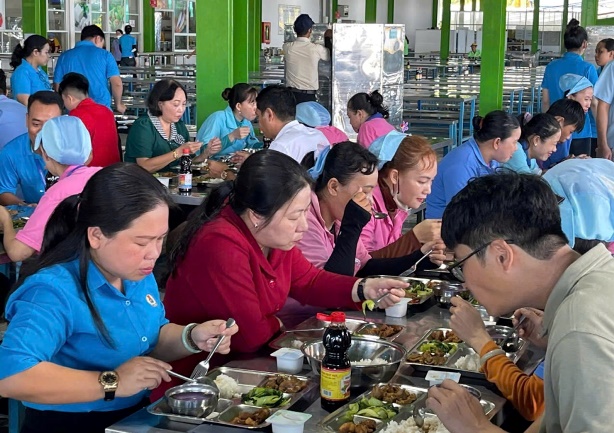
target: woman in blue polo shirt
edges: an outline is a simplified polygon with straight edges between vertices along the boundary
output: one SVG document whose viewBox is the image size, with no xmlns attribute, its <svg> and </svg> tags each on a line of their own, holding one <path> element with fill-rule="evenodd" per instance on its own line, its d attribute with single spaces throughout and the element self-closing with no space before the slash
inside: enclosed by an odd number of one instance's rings
<svg viewBox="0 0 614 433">
<path fill-rule="evenodd" d="M 442 217 L 445 208 L 451 199 L 473 178 L 494 173 L 501 163 L 507 162 L 516 150 L 521 131 L 518 120 L 512 115 L 503 111 L 497 110 L 487 114 L 484 118 L 477 116 L 472 120 L 474 128 L 474 135 L 460 146 L 454 149 L 444 157 L 438 166 L 438 172 L 433 182 L 431 193 L 426 200 L 426 219 L 437 219 Z"/>
<path fill-rule="evenodd" d="M 567 51 L 562 58 L 553 61 L 546 66 L 542 83 L 542 111 L 546 112 L 552 103 L 565 97 L 565 89 L 561 89 L 560 82 L 561 77 L 566 74 L 574 74 L 585 77 L 595 86 L 598 76 L 595 66 L 583 59 L 588 43 L 588 36 L 586 31 L 576 19 L 572 19 L 567 26 L 564 36 L 564 44 Z M 570 153 L 575 155 L 590 154 L 592 141 L 596 141 L 597 136 L 596 123 L 591 111 L 587 111 L 584 129 L 573 134 Z"/>
<path fill-rule="evenodd" d="M 221 139 L 222 149 L 212 157 L 216 159 L 247 148 L 259 148 L 263 145 L 256 137 L 251 123 L 256 117 L 256 105 L 257 89 L 245 83 L 239 83 L 230 88 L 226 88 L 222 93 L 222 98 L 228 102 L 228 107 L 224 110 L 215 112 L 208 117 L 199 129 L 197 136 L 197 141 L 206 143 L 215 138 Z"/>
<path fill-rule="evenodd" d="M 168 215 L 172 200 L 164 187 L 151 175 L 135 164 L 115 164 L 99 171 L 89 180 L 82 194 L 64 199 L 48 222 L 40 255 L 35 262 L 24 265 L 17 287 L 7 300 L 6 313 L 9 325 L 0 348 L 0 395 L 23 401 L 26 409 L 22 433 L 51 433 L 104 432 L 105 428 L 141 408 L 148 391 L 171 379 L 166 370 L 172 368 L 168 362 L 205 350 L 211 350 L 219 333 L 229 336 L 239 331 L 235 325 L 227 330 L 223 319 L 184 326 L 169 323 L 158 294 L 158 288 L 152 271 L 168 229 Z M 230 338 L 226 338 L 218 350 L 228 354 Z"/>
<path fill-rule="evenodd" d="M 46 66 L 49 59 L 49 52 L 50 48 L 47 39 L 40 35 L 31 35 L 25 41 L 23 45 L 17 44 L 13 51 L 10 64 L 14 70 L 11 76 L 11 90 L 13 98 L 27 106 L 28 98 L 31 94 L 41 90 L 52 90 L 48 75 L 41 67 Z"/>
</svg>

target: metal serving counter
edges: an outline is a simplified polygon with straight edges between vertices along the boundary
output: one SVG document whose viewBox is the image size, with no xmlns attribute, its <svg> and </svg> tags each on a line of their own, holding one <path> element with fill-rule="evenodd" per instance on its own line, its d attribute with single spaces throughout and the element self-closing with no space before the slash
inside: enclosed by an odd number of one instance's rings
<svg viewBox="0 0 614 433">
<path fill-rule="evenodd" d="M 450 314 L 448 310 L 440 308 L 431 302 L 422 306 L 411 306 L 407 316 L 403 318 L 396 318 L 388 317 L 382 312 L 369 313 L 368 320 L 406 326 L 405 331 L 394 341 L 409 349 L 416 343 L 425 332 L 432 328 L 448 326 Z M 149 414 L 145 408 L 106 429 L 106 433 L 155 433 L 178 432 L 203 433 L 236 432 L 243 429 L 239 427 L 226 427 L 210 424 L 202 424 L 198 426 L 170 421 L 165 417 Z M 495 404 L 495 415 L 493 419 L 493 423 L 500 424 L 504 421 L 504 414 L 502 410 L 506 402 L 504 398 L 495 393 L 489 388 L 483 386 L 487 382 L 474 380 L 465 381 L 463 377 L 461 383 L 469 383 L 478 388 L 482 392 L 482 396 Z M 428 382 L 408 364 L 402 364 L 391 382 L 407 384 L 422 387 L 428 387 Z M 275 371 L 276 364 L 274 358 L 269 357 L 243 361 L 233 361 L 227 365 L 232 367 L 266 371 Z M 302 411 L 314 415 L 305 425 L 305 432 L 310 433 L 320 432 L 317 425 L 329 413 L 321 409 L 319 398 Z M 519 367 L 528 372 L 532 372 L 543 357 L 543 353 L 529 348 L 518 363 Z M 310 377 L 315 377 L 309 368 L 306 363 L 301 374 Z M 348 312 L 347 317 L 362 319 L 361 312 Z"/>
</svg>

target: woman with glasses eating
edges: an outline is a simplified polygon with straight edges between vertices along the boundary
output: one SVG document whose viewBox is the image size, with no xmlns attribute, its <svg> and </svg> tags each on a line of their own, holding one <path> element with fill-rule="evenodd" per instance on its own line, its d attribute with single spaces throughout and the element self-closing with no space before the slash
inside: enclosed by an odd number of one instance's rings
<svg viewBox="0 0 614 433">
<path fill-rule="evenodd" d="M 11 90 L 13 98 L 24 105 L 26 105 L 30 95 L 42 90 L 52 90 L 48 75 L 42 67 L 47 65 L 49 58 L 49 44 L 46 38 L 40 35 L 34 35 L 28 36 L 23 45 L 17 44 L 12 53 L 10 65 L 14 70 L 11 76 Z"/>
</svg>

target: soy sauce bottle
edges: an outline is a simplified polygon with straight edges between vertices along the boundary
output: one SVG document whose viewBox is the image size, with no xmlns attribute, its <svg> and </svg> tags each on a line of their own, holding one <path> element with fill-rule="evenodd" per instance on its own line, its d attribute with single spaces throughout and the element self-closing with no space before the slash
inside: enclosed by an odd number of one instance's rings
<svg viewBox="0 0 614 433">
<path fill-rule="evenodd" d="M 320 385 L 321 405 L 323 409 L 331 412 L 348 403 L 350 399 L 351 369 L 350 361 L 348 355 L 348 351 L 351 345 L 351 336 L 345 324 L 345 313 L 341 312 L 333 312 L 330 317 L 331 323 L 324 333 L 323 338 L 323 344 L 325 349 L 325 353 L 321 367 L 321 381 Z"/>
<path fill-rule="evenodd" d="M 192 178 L 190 152 L 188 148 L 183 148 L 183 154 L 180 159 L 180 168 L 178 182 L 178 190 L 180 194 L 190 194 L 192 190 Z"/>
</svg>

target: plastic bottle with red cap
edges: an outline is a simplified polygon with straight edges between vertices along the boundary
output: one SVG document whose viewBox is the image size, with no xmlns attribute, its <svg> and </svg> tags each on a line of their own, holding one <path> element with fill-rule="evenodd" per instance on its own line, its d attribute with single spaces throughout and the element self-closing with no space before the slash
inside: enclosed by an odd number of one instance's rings
<svg viewBox="0 0 614 433">
<path fill-rule="evenodd" d="M 180 194 L 190 194 L 192 190 L 192 178 L 191 165 L 190 152 L 188 148 L 184 148 L 180 160 L 180 168 L 178 180 L 178 190 Z"/>
<path fill-rule="evenodd" d="M 322 408 L 330 412 L 335 410 L 349 402 L 350 398 L 351 372 L 351 365 L 348 355 L 348 351 L 351 346 L 351 335 L 346 326 L 345 322 L 346 318 L 344 312 L 334 312 L 329 316 L 330 324 L 325 331 L 323 337 L 323 344 L 325 349 L 325 353 L 321 367 L 321 382 L 320 386 L 321 402 Z"/>
</svg>

